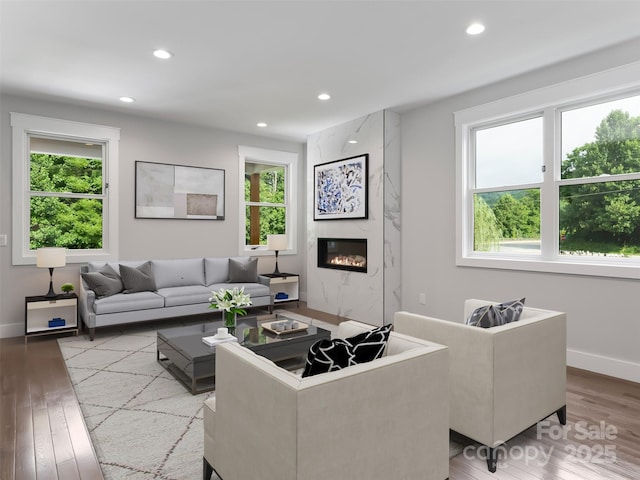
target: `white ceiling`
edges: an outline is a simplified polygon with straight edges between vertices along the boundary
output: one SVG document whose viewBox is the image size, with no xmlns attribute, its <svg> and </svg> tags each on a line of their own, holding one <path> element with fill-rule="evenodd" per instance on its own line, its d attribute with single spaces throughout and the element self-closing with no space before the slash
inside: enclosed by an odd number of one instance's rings
<svg viewBox="0 0 640 480">
<path fill-rule="evenodd" d="M 190 1 L 0 0 L 1 57 L 0 86 L 5 93 L 18 94 L 261 135 L 303 141 L 308 134 L 386 108 L 401 111 L 640 36 L 640 1 L 591 0 L 415 1 Z M 479 20 L 487 26 L 484 34 L 474 37 L 464 34 L 469 23 Z M 151 52 L 161 46 L 176 54 L 169 62 L 155 59 Z M 333 99 L 322 103 L 315 97 L 322 92 L 329 92 Z M 117 100 L 122 96 L 134 97 L 136 102 L 126 105 Z M 263 120 L 270 126 L 260 129 L 255 124 Z"/>
</svg>

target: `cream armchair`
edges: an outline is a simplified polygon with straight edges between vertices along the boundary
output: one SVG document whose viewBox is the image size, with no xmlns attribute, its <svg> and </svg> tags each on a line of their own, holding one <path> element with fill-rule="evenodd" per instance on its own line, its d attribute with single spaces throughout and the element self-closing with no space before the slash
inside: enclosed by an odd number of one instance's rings
<svg viewBox="0 0 640 480">
<path fill-rule="evenodd" d="M 218 346 L 216 362 L 216 397 L 204 402 L 204 478 L 209 479 L 214 470 L 224 480 L 270 479 L 285 480 L 365 480 L 394 478 L 408 480 L 444 479 L 448 477 L 448 352 L 446 347 L 392 332 L 384 356 L 376 360 L 337 371 L 302 378 L 241 346 L 231 343 Z M 350 321 L 340 324 L 337 336 L 344 338 L 371 329 L 369 325 Z"/>
<path fill-rule="evenodd" d="M 525 307 L 519 321 L 490 328 L 482 328 L 398 311 L 394 318 L 394 331 L 449 346 L 450 355 L 450 428 L 489 447 L 487 463 L 490 471 L 495 472 L 497 460 L 495 448 L 553 413 L 557 413 L 561 423 L 566 424 L 566 314 L 558 312 Z M 496 302 L 472 299 L 465 301 L 465 319 L 478 307 Z"/>
</svg>

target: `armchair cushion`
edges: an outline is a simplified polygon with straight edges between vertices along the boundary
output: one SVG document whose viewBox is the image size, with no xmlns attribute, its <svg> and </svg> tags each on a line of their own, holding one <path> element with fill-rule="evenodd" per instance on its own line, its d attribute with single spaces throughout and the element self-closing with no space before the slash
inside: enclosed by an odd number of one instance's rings
<svg viewBox="0 0 640 480">
<path fill-rule="evenodd" d="M 382 357 L 388 341 L 391 325 L 386 325 L 364 332 L 345 339 L 321 339 L 310 347 L 302 377 L 305 377 L 342 369 L 352 365 L 368 362 Z"/>
</svg>

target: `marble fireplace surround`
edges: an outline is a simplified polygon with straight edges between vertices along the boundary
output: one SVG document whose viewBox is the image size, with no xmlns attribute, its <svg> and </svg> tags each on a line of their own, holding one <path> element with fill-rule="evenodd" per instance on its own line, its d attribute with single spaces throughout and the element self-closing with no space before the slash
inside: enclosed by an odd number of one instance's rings
<svg viewBox="0 0 640 480">
<path fill-rule="evenodd" d="M 368 178 L 368 219 L 362 219 L 314 221 L 312 209 L 307 209 L 307 304 L 311 308 L 375 325 L 390 323 L 394 312 L 400 308 L 400 173 L 400 122 L 398 113 L 387 111 L 380 111 L 311 135 L 307 138 L 307 205 L 313 205 L 314 196 L 313 172 L 316 165 L 369 153 Z M 367 239 L 367 272 L 319 268 L 318 263 L 318 242 L 319 238 Z"/>
</svg>

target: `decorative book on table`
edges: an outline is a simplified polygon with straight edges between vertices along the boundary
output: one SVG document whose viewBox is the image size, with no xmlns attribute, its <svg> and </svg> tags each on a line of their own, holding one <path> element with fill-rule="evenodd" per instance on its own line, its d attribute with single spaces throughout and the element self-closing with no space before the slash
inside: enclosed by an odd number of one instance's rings
<svg viewBox="0 0 640 480">
<path fill-rule="evenodd" d="M 211 346 L 215 346 L 221 343 L 236 342 L 239 340 L 235 336 L 231 335 L 224 337 L 220 337 L 217 335 L 211 335 L 213 336 L 203 337 L 202 340 L 206 345 Z"/>
</svg>

